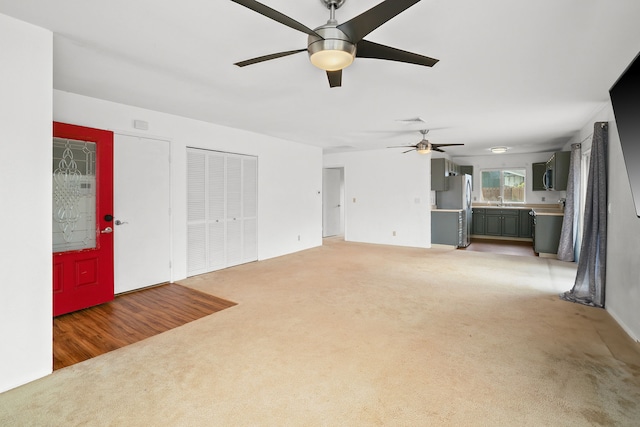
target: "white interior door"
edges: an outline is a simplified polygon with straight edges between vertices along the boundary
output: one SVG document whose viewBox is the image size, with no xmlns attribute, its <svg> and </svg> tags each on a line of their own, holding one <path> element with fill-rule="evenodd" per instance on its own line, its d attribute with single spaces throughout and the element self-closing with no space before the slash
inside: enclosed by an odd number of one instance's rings
<svg viewBox="0 0 640 427">
<path fill-rule="evenodd" d="M 171 277 L 170 263 L 171 257 L 171 228 L 170 205 L 171 198 L 170 177 L 170 145 L 169 141 L 122 135 L 116 135 L 114 141 L 114 278 L 115 294 L 170 281 Z"/>
<path fill-rule="evenodd" d="M 323 237 L 333 236 L 343 234 L 342 223 L 342 169 L 336 168 L 325 168 L 323 171 Z"/>
</svg>

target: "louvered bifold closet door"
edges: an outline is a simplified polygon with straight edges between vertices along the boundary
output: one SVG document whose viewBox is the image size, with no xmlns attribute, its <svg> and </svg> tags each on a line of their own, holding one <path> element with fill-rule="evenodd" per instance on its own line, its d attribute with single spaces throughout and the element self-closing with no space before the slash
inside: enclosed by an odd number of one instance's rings
<svg viewBox="0 0 640 427">
<path fill-rule="evenodd" d="M 227 156 L 227 197 L 226 201 L 227 211 L 226 217 L 227 223 L 227 266 L 237 265 L 242 263 L 242 158 L 235 156 Z"/>
<path fill-rule="evenodd" d="M 242 160 L 242 181 L 243 185 L 242 192 L 243 222 L 243 234 L 242 257 L 243 262 L 249 262 L 257 260 L 257 215 L 258 211 L 257 207 L 257 158 L 253 157 L 244 157 Z"/>
<path fill-rule="evenodd" d="M 257 158 L 253 157 L 189 148 L 187 152 L 188 209 L 187 236 L 187 272 L 189 276 L 203 273 L 257 260 Z"/>
<path fill-rule="evenodd" d="M 208 225 L 208 272 L 226 267 L 225 231 L 226 227 L 226 203 L 225 199 L 226 185 L 226 162 L 224 154 L 217 153 L 208 155 Z"/>
<path fill-rule="evenodd" d="M 206 212 L 206 157 L 204 153 L 190 151 L 187 154 L 187 179 L 188 183 L 187 194 L 187 271 L 189 275 L 198 274 L 207 271 L 207 235 Z"/>
</svg>

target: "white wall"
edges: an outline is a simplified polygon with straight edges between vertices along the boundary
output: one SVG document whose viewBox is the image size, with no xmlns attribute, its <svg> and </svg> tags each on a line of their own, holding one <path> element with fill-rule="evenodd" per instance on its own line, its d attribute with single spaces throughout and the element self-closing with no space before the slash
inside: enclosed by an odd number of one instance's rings
<svg viewBox="0 0 640 427">
<path fill-rule="evenodd" d="M 0 335 L 2 342 L 0 353 L 0 393 L 51 373 L 52 369 L 52 231 L 51 227 L 52 167 L 52 122 L 51 98 L 52 76 L 52 34 L 45 30 L 0 14 L 0 137 L 3 161 L 0 170 L 0 198 L 2 205 L 0 212 L 0 235 L 3 243 L 0 247 L 2 294 L 0 301 Z"/>
<path fill-rule="evenodd" d="M 257 156 L 258 160 L 258 258 L 262 260 L 321 245 L 322 211 L 321 195 L 322 177 L 322 153 L 321 149 L 213 124 L 55 90 L 54 95 L 54 120 L 63 122 L 149 137 L 158 137 L 171 140 L 172 216 L 172 280 L 178 280 L 186 278 L 186 146 Z M 143 120 L 149 123 L 149 131 L 141 131 L 133 128 L 133 120 Z M 114 164 L 114 173 L 118 174 L 118 166 Z"/>
<path fill-rule="evenodd" d="M 431 186 L 430 169 L 430 155 L 419 155 L 415 153 L 403 154 L 386 150 L 373 150 L 356 152 L 328 154 L 324 156 L 324 167 L 344 167 L 345 199 L 345 240 L 350 241 L 416 247 L 431 247 L 430 191 Z"/>
<path fill-rule="evenodd" d="M 526 185 L 525 202 L 529 204 L 557 204 L 560 198 L 566 197 L 566 191 L 532 191 L 532 163 L 545 162 L 553 155 L 553 152 L 544 152 L 542 153 L 518 154 L 511 154 L 505 153 L 482 156 L 464 157 L 454 157 L 450 160 L 459 165 L 474 165 L 473 186 L 473 202 L 481 202 L 481 172 L 483 169 L 508 168 L 526 168 Z"/>
</svg>

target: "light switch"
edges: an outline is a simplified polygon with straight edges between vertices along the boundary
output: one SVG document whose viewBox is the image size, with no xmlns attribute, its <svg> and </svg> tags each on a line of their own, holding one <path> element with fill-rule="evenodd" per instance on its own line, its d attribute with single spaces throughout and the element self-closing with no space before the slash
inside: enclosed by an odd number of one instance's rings
<svg viewBox="0 0 640 427">
<path fill-rule="evenodd" d="M 353 199 L 353 203 L 356 203 L 356 199 L 355 196 Z"/>
</svg>

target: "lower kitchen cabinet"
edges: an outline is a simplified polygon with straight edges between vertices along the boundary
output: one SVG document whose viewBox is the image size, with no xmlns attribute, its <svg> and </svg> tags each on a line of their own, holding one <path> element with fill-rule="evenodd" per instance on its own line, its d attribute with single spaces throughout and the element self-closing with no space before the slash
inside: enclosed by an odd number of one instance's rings
<svg viewBox="0 0 640 427">
<path fill-rule="evenodd" d="M 485 217 L 486 210 L 484 209 L 473 208 L 472 213 L 472 234 L 479 235 L 485 235 L 486 233 L 485 224 L 486 226 L 486 215 Z"/>
<path fill-rule="evenodd" d="M 431 214 L 431 223 L 432 243 L 439 244 L 452 245 L 457 247 L 468 246 L 468 237 L 464 229 L 466 221 L 463 219 L 463 210 L 433 210 Z"/>
<path fill-rule="evenodd" d="M 520 224 L 519 237 L 523 237 L 530 238 L 532 237 L 533 223 L 533 217 L 530 213 L 531 211 L 527 209 L 523 209 L 519 211 L 520 219 Z"/>
<path fill-rule="evenodd" d="M 502 236 L 502 217 L 497 215 L 486 215 L 485 226 L 485 234 L 489 235 Z"/>
<path fill-rule="evenodd" d="M 520 218 L 518 209 L 487 209 L 486 213 L 485 234 L 488 235 L 508 237 L 519 237 Z"/>
<path fill-rule="evenodd" d="M 472 234 L 477 235 L 482 235 L 506 237 L 532 238 L 533 222 L 533 217 L 529 214 L 531 209 L 523 209 L 507 208 L 503 209 L 487 208 L 473 208 L 473 229 Z"/>
<path fill-rule="evenodd" d="M 557 254 L 562 227 L 563 217 L 562 215 L 536 215 L 535 220 L 534 249 L 535 252 L 541 254 Z"/>
</svg>

